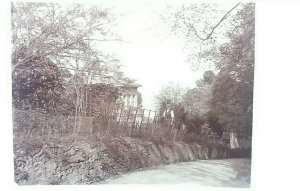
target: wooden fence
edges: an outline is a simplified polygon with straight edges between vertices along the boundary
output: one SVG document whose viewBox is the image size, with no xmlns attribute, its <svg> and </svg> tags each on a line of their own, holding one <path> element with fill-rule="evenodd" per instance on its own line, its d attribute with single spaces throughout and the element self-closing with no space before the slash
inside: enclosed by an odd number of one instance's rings
<svg viewBox="0 0 300 191">
<path fill-rule="evenodd" d="M 224 145 L 228 144 L 226 140 L 227 139 L 211 137 L 211 135 L 204 135 L 189 133 L 182 128 L 185 125 L 176 120 L 173 126 L 162 125 L 161 118 L 157 112 L 149 110 L 130 107 L 117 110 L 114 112 L 104 114 L 91 117 L 60 116 L 38 113 L 40 112 L 15 110 L 13 116 L 13 132 L 15 138 L 22 139 L 44 137 L 55 137 L 72 136 L 76 137 L 80 136 L 89 137 L 93 136 L 98 137 L 112 136 L 113 137 L 120 137 L 124 136 L 139 137 L 144 139 L 169 141 L 167 140 L 190 142 Z M 239 139 L 240 147 L 245 148 L 251 148 L 251 139 Z"/>
<path fill-rule="evenodd" d="M 52 136 L 66 136 L 70 135 L 79 136 L 96 136 L 98 137 L 110 135 L 117 136 L 153 137 L 168 140 L 178 140 L 183 138 L 184 130 L 180 128 L 180 125 L 176 120 L 174 126 L 165 126 L 161 125 L 161 119 L 159 115 L 156 111 L 149 110 L 131 107 L 127 108 L 120 108 L 110 113 L 105 113 L 93 116 L 94 117 L 70 116 L 57 116 L 31 111 L 22 111 L 18 110 L 14 111 L 14 137 L 21 137 Z"/>
</svg>

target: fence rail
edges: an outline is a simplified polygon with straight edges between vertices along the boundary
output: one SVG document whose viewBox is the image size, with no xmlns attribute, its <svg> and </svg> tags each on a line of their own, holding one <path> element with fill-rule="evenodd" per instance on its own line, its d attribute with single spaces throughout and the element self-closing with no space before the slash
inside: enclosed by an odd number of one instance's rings
<svg viewBox="0 0 300 191">
<path fill-rule="evenodd" d="M 73 116 L 57 116 L 31 111 L 26 111 L 14 110 L 14 137 L 20 137 L 51 136 L 62 136 L 66 135 L 85 136 L 95 136 L 99 137 L 108 135 L 121 136 L 151 137 L 160 138 L 166 140 L 179 140 L 184 138 L 184 130 L 180 128 L 178 121 L 172 126 L 165 126 L 161 124 L 161 119 L 156 111 L 149 110 L 131 107 L 127 108 L 123 108 L 111 113 L 108 113 L 91 117 Z"/>
<path fill-rule="evenodd" d="M 73 116 L 58 116 L 40 113 L 33 111 L 25 111 L 15 110 L 14 112 L 13 119 L 14 137 L 20 139 L 25 139 L 33 137 L 52 137 L 73 136 L 77 137 L 80 136 L 89 137 L 93 136 L 98 137 L 103 137 L 107 136 L 120 137 L 124 136 L 139 137 L 145 139 L 155 140 L 193 142 L 219 145 L 230 147 L 228 140 L 221 138 L 217 138 L 200 134 L 189 133 L 183 128 L 183 124 L 175 120 L 173 126 L 163 124 L 159 115 L 154 111 L 130 107 L 126 109 L 118 110 L 114 113 L 108 113 L 91 117 Z M 251 139 L 239 139 L 240 148 L 251 148 Z"/>
</svg>

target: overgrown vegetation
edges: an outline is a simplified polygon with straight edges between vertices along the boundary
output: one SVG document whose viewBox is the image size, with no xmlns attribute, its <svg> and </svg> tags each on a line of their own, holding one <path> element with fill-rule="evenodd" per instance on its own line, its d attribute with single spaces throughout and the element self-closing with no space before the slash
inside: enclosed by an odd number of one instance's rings
<svg viewBox="0 0 300 191">
<path fill-rule="evenodd" d="M 63 5 L 55 3 L 28 3 L 19 2 L 17 3 L 12 3 L 12 42 L 13 46 L 12 53 L 12 77 L 13 107 L 18 110 L 31 110 L 58 115 L 83 116 L 91 116 L 103 111 L 108 112 L 117 105 L 117 100 L 121 92 L 119 88 L 113 87 L 111 82 L 118 83 L 131 83 L 134 81 L 124 75 L 118 60 L 113 56 L 106 53 L 98 48 L 102 41 L 111 41 L 120 40 L 111 30 L 111 25 L 113 22 L 113 17 L 108 10 L 97 6 L 74 4 Z"/>
<path fill-rule="evenodd" d="M 185 93 L 180 95 L 177 93 L 183 91 L 176 86 L 172 85 L 163 88 L 159 96 L 158 100 L 172 100 L 174 111 L 180 105 L 186 114 L 185 122 L 188 131 L 209 138 L 207 139 L 229 140 L 228 133 L 232 132 L 237 133 L 240 138 L 250 139 L 252 135 L 253 84 L 254 72 L 254 52 L 255 30 L 255 7 L 254 3 L 239 4 L 229 11 L 217 22 L 218 14 L 222 12 L 217 10 L 215 6 L 207 4 L 197 5 L 192 5 L 188 7 L 184 7 L 175 14 L 175 24 L 173 29 L 181 35 L 184 34 L 187 42 L 187 48 L 190 52 L 189 60 L 195 70 L 211 67 L 212 69 L 205 72 L 202 78 L 196 82 L 197 87 L 189 90 Z M 166 90 L 176 89 L 177 94 L 165 94 Z M 214 21 L 218 24 L 213 26 Z"/>
</svg>

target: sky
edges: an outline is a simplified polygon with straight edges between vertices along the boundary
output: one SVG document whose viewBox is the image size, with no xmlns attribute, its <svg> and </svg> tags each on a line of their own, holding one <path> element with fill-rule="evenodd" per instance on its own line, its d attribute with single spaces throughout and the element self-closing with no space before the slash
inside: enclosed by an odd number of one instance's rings
<svg viewBox="0 0 300 191">
<path fill-rule="evenodd" d="M 136 79 L 138 83 L 142 85 L 139 89 L 142 95 L 144 108 L 156 110 L 155 97 L 159 92 L 161 88 L 170 82 L 178 84 L 184 88 L 192 88 L 196 86 L 195 81 L 201 78 L 204 71 L 200 70 L 196 72 L 192 71 L 190 63 L 186 62 L 187 58 L 187 54 L 184 50 L 185 39 L 176 36 L 171 30 L 172 23 L 165 19 L 172 17 L 174 12 L 180 8 L 184 4 L 190 3 L 195 1 L 166 1 L 159 3 L 156 1 L 141 0 L 139 1 L 126 1 L 126 4 L 122 1 L 105 1 L 104 6 L 112 7 L 111 12 L 116 18 L 114 29 L 123 42 L 109 42 L 104 45 L 105 49 L 112 52 L 120 61 L 124 68 L 125 74 L 132 78 Z M 225 10 L 229 9 L 235 5 L 235 2 L 221 5 Z"/>
</svg>

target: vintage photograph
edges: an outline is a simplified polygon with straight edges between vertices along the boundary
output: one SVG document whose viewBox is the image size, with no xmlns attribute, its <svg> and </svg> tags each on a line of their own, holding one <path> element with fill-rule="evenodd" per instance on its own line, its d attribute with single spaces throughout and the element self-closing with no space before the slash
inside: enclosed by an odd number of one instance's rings
<svg viewBox="0 0 300 191">
<path fill-rule="evenodd" d="M 122 1 L 114 0 L 104 0 L 96 2 L 25 2 L 11 1 L 11 67 L 13 126 L 14 181 L 19 185 L 82 185 L 133 184 L 181 184 L 190 183 L 203 186 L 243 188 L 251 188 L 252 125 L 255 47 L 255 3 L 220 2 L 183 0 L 157 2 L 149 0 Z"/>
</svg>

